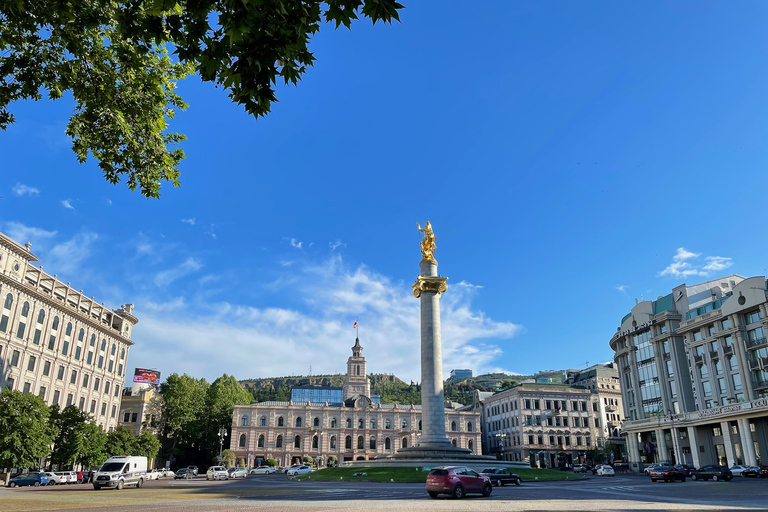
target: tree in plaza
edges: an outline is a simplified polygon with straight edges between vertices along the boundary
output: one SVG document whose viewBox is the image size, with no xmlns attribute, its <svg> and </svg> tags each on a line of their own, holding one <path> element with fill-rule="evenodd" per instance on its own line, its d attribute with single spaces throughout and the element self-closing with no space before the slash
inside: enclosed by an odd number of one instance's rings
<svg viewBox="0 0 768 512">
<path fill-rule="evenodd" d="M 179 185 L 179 164 L 185 154 L 176 145 L 186 137 L 168 130 L 168 121 L 187 104 L 174 91 L 178 81 L 193 72 L 203 80 L 228 91 L 229 97 L 256 118 L 267 114 L 276 98 L 274 86 L 279 82 L 296 85 L 315 58 L 307 46 L 323 21 L 349 27 L 358 15 L 386 23 L 399 19 L 398 10 L 404 7 L 394 0 L 276 0 L 272 1 L 222 0 L 73 0 L 59 3 L 40 0 L 5 0 L 0 5 L 0 129 L 5 129 L 15 120 L 7 107 L 15 100 L 40 100 L 45 92 L 52 101 L 66 96 L 74 101 L 74 110 L 66 129 L 79 162 L 84 162 L 92 154 L 108 182 L 116 183 L 125 178 L 131 191 L 137 188 L 147 197 L 157 197 L 163 180 Z"/>
<path fill-rule="evenodd" d="M 273 458 L 267 458 L 264 462 L 264 463 L 266 466 L 275 467 L 277 466 L 277 460 Z"/>
<path fill-rule="evenodd" d="M 89 421 L 82 427 L 82 440 L 81 449 L 76 460 L 84 468 L 90 468 L 101 465 L 107 458 L 106 443 L 107 445 L 107 435 L 102 428 L 93 421 Z"/>
<path fill-rule="evenodd" d="M 157 455 L 160 449 L 161 444 L 155 436 L 155 435 L 148 431 L 143 431 L 136 441 L 136 448 L 135 455 L 147 457 L 148 461 L 152 461 Z"/>
<path fill-rule="evenodd" d="M 244 389 L 234 376 L 224 374 L 213 382 L 207 390 L 205 404 L 207 421 L 206 432 L 206 445 L 210 451 L 217 453 L 219 448 L 219 438 L 218 433 L 221 429 L 230 430 L 233 419 L 233 410 L 235 405 L 249 405 L 253 400 L 252 394 Z M 229 446 L 228 439 L 224 441 L 224 446 Z"/>
<path fill-rule="evenodd" d="M 202 453 L 200 447 L 204 432 L 206 414 L 206 393 L 209 386 L 205 379 L 196 379 L 186 374 L 180 376 L 174 373 L 168 376 L 165 382 L 160 385 L 160 392 L 163 397 L 163 408 L 162 415 L 163 427 L 162 432 L 171 442 L 170 452 L 172 456 L 179 456 L 183 459 L 189 458 L 193 460 Z"/>
<path fill-rule="evenodd" d="M 235 455 L 233 451 L 229 449 L 222 450 L 222 459 L 221 464 L 228 468 L 233 467 L 235 460 Z"/>
<path fill-rule="evenodd" d="M 5 390 L 0 395 L 0 467 L 13 468 L 37 468 L 41 460 L 49 455 L 50 448 L 56 434 L 56 427 L 49 422 L 50 411 L 42 398 L 29 394 L 25 394 L 17 391 Z"/>
<path fill-rule="evenodd" d="M 128 429 L 122 426 L 118 426 L 116 429 L 108 433 L 106 437 L 106 452 L 108 457 L 123 455 L 135 455 L 138 450 L 138 440 L 134 433 Z"/>
<path fill-rule="evenodd" d="M 72 404 L 62 409 L 55 403 L 50 409 L 50 421 L 55 427 L 57 431 L 50 457 L 52 463 L 57 465 L 61 468 L 69 467 L 76 463 L 78 456 L 83 449 L 85 425 L 92 421 L 91 415 L 79 409 Z"/>
</svg>

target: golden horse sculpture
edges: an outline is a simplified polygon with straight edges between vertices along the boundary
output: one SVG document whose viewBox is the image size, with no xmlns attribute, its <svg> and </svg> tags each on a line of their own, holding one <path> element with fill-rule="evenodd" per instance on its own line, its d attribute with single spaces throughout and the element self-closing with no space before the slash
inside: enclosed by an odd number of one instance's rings
<svg viewBox="0 0 768 512">
<path fill-rule="evenodd" d="M 434 260 L 434 253 L 437 248 L 435 242 L 436 238 L 432 229 L 432 227 L 429 221 L 427 221 L 423 230 L 418 222 L 417 225 L 419 231 L 424 233 L 424 237 L 420 244 L 423 259 L 428 260 Z"/>
</svg>

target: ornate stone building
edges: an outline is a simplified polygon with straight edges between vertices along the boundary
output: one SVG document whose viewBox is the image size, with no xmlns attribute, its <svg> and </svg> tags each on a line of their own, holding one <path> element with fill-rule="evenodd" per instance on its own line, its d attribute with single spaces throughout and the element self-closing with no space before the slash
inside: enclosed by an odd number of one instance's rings
<svg viewBox="0 0 768 512">
<path fill-rule="evenodd" d="M 347 371 L 343 388 L 343 401 L 339 403 L 260 402 L 234 407 L 230 449 L 252 466 L 258 465 L 267 458 L 275 458 L 281 466 L 301 462 L 304 456 L 310 456 L 324 466 L 333 455 L 338 462 L 372 459 L 378 455 L 394 453 L 401 448 L 414 446 L 421 434 L 421 405 L 375 404 L 370 397 L 370 385 L 366 372 L 366 361 L 362 354 L 362 347 L 357 339 L 347 363 Z M 446 409 L 446 433 L 454 445 L 480 453 L 480 414 L 461 407 L 461 409 Z"/>
<path fill-rule="evenodd" d="M 31 243 L 23 247 L 0 232 L 0 388 L 39 394 L 48 405 L 56 403 L 63 407 L 73 405 L 93 415 L 96 422 L 110 431 L 116 426 L 126 362 L 131 342 L 132 327 L 139 321 L 133 315 L 133 304 L 127 304 L 116 310 L 111 310 L 57 279 L 31 263 L 41 261 L 30 252 Z"/>
</svg>

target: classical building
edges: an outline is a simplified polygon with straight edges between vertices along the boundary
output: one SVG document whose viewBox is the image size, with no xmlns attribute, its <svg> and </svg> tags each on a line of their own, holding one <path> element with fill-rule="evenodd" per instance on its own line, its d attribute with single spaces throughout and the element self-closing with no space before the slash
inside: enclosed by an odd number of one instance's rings
<svg viewBox="0 0 768 512">
<path fill-rule="evenodd" d="M 327 464 L 333 456 L 337 462 L 372 459 L 378 455 L 391 454 L 402 448 L 414 446 L 421 434 L 421 405 L 377 404 L 370 397 L 370 384 L 366 372 L 366 361 L 362 354 L 362 346 L 357 338 L 347 363 L 347 372 L 341 392 L 341 401 L 311 402 L 312 396 L 336 397 L 339 392 L 338 388 L 330 388 L 325 391 L 303 387 L 291 396 L 310 396 L 307 402 L 255 402 L 249 405 L 234 407 L 230 449 L 250 465 L 257 465 L 267 458 L 275 458 L 281 466 L 303 461 L 303 457 L 310 456 L 321 464 Z M 446 432 L 454 446 L 480 451 L 479 414 L 463 409 L 446 409 Z"/>
<path fill-rule="evenodd" d="M 619 446 L 619 453 L 626 453 L 624 438 L 621 429 L 624 418 L 619 376 L 615 362 L 606 364 L 597 364 L 582 370 L 571 370 L 567 371 L 566 383 L 588 389 L 597 396 L 600 410 L 599 415 L 602 421 L 603 428 L 606 445 L 611 444 Z"/>
<path fill-rule="evenodd" d="M 514 461 L 529 461 L 539 467 L 557 468 L 566 464 L 584 463 L 587 459 L 587 451 L 605 447 L 605 433 L 600 404 L 597 394 L 588 389 L 570 385 L 554 384 L 526 383 L 492 395 L 483 400 L 483 446 L 488 448 L 490 454 L 495 454 L 503 460 Z"/>
<path fill-rule="evenodd" d="M 156 435 L 159 433 L 157 429 L 160 419 L 163 403 L 162 397 L 155 386 L 138 387 L 134 386 L 133 388 L 126 388 L 122 390 L 122 398 L 118 424 L 130 430 L 138 435 L 143 431 L 148 431 Z"/>
<path fill-rule="evenodd" d="M 31 243 L 23 247 L 0 232 L 0 349 L 0 388 L 39 394 L 48 404 L 73 405 L 92 414 L 97 423 L 110 430 L 116 426 L 128 350 L 133 343 L 131 339 L 132 328 L 139 321 L 132 315 L 133 305 L 128 303 L 117 310 L 111 310 L 61 281 L 32 264 L 41 260 L 30 252 Z"/>
<path fill-rule="evenodd" d="M 668 460 L 697 466 L 718 463 L 730 466 L 736 463 L 751 465 L 765 461 L 768 448 L 768 345 L 765 333 L 768 317 L 765 276 L 746 278 L 735 274 L 693 285 L 682 284 L 672 289 L 672 293 L 652 301 L 639 301 L 623 319 L 610 341 L 622 380 L 622 398 L 626 420 L 624 425 L 631 470 L 640 471 L 644 463 Z"/>
</svg>

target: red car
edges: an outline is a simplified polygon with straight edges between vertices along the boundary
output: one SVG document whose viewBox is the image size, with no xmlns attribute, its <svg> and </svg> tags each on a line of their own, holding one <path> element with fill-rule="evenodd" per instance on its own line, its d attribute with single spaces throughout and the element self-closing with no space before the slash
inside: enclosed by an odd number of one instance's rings
<svg viewBox="0 0 768 512">
<path fill-rule="evenodd" d="M 464 467 L 441 467 L 432 469 L 427 478 L 426 489 L 430 497 L 435 498 L 440 494 L 447 494 L 459 499 L 464 497 L 469 493 L 479 493 L 486 497 L 490 496 L 492 492 L 492 486 L 489 478 L 478 473 L 470 468 Z"/>
</svg>

